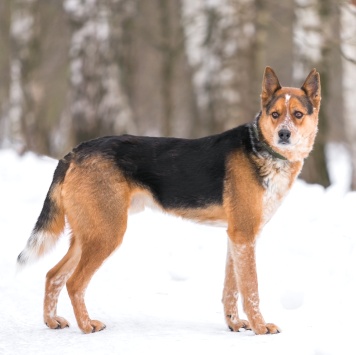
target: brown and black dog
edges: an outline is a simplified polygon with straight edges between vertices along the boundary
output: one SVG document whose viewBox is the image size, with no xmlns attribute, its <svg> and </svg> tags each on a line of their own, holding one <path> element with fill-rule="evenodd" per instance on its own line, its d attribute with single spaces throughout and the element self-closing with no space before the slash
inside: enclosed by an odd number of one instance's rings
<svg viewBox="0 0 356 355">
<path fill-rule="evenodd" d="M 82 143 L 59 161 L 41 213 L 25 248 L 18 257 L 18 266 L 23 266 L 41 256 L 55 244 L 64 228 L 66 217 L 72 233 L 69 250 L 60 262 L 47 273 L 44 304 L 44 321 L 48 327 L 55 329 L 67 327 L 68 323 L 64 318 L 57 316 L 57 303 L 60 290 L 66 285 L 80 329 L 86 334 L 102 330 L 106 327 L 102 322 L 90 319 L 84 301 L 84 295 L 90 279 L 106 258 L 121 244 L 126 229 L 129 212 L 143 210 L 145 205 L 157 207 L 166 212 L 200 222 L 210 222 L 227 224 L 228 247 L 225 282 L 223 293 L 224 310 L 228 327 L 235 332 L 242 328 L 251 329 L 257 334 L 278 333 L 280 328 L 271 323 L 266 323 L 260 311 L 255 256 L 255 242 L 262 228 L 272 217 L 301 170 L 304 160 L 312 149 L 317 130 L 320 101 L 320 78 L 315 69 L 309 74 L 301 88 L 282 87 L 274 71 L 267 66 L 263 77 L 261 101 L 261 111 L 254 121 L 217 135 L 196 139 L 138 137 L 129 135 L 105 137 Z M 239 318 L 237 307 L 238 293 L 242 297 L 243 305 L 248 321 Z"/>
</svg>

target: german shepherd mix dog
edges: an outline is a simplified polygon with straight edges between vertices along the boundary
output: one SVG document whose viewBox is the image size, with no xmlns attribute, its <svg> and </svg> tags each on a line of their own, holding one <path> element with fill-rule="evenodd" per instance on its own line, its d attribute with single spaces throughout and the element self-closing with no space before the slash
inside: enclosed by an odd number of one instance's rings
<svg viewBox="0 0 356 355">
<path fill-rule="evenodd" d="M 223 293 L 224 311 L 228 327 L 234 332 L 242 328 L 251 329 L 257 334 L 279 333 L 279 328 L 271 323 L 266 323 L 260 311 L 255 256 L 255 246 L 256 240 L 263 227 L 273 215 L 300 172 L 305 159 L 312 149 L 317 130 L 320 101 L 320 78 L 315 69 L 311 71 L 301 88 L 282 87 L 274 71 L 268 66 L 264 73 L 261 98 L 261 111 L 253 122 L 219 134 L 197 139 L 137 137 L 128 135 L 103 137 L 82 143 L 59 161 L 42 210 L 25 248 L 18 257 L 19 267 L 30 263 L 51 249 L 64 229 L 66 217 L 72 233 L 69 250 L 60 262 L 47 273 L 44 304 L 44 323 L 52 329 L 69 327 L 68 321 L 57 315 L 57 303 L 60 290 L 66 285 L 79 327 L 85 333 L 101 331 L 106 327 L 101 321 L 90 319 L 84 300 L 85 291 L 92 276 L 110 254 L 121 244 L 126 230 L 128 213 L 144 210 L 145 205 L 157 207 L 167 213 L 204 223 L 223 223 L 227 225 L 228 243 L 225 283 Z M 248 321 L 239 318 L 237 306 L 238 293 L 242 297 L 243 305 Z"/>
</svg>

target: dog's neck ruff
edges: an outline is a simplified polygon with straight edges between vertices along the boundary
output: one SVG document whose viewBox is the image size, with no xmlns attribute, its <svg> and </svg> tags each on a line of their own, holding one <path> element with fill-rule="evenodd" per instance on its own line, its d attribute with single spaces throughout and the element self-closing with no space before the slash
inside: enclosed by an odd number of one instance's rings
<svg viewBox="0 0 356 355">
<path fill-rule="evenodd" d="M 263 149 L 264 149 L 271 155 L 275 158 L 283 160 L 288 160 L 287 158 L 275 151 L 272 147 L 268 145 L 265 141 L 258 125 L 258 120 L 256 119 L 252 124 L 252 130 L 254 134 L 254 138 L 256 139 Z"/>
</svg>

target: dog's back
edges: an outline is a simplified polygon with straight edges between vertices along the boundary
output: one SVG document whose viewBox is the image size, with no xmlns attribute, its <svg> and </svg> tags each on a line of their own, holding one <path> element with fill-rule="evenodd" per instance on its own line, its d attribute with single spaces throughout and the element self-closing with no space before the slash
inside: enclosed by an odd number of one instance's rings
<svg viewBox="0 0 356 355">
<path fill-rule="evenodd" d="M 136 186 L 147 190 L 158 204 L 165 209 L 184 208 L 203 208 L 213 204 L 222 204 L 224 183 L 226 176 L 227 163 L 230 155 L 241 150 L 252 153 L 248 125 L 244 125 L 223 133 L 198 139 L 158 138 L 153 137 L 121 136 L 106 137 L 87 142 L 74 149 L 74 158 L 77 163 L 94 156 L 111 162 L 126 179 Z"/>
</svg>

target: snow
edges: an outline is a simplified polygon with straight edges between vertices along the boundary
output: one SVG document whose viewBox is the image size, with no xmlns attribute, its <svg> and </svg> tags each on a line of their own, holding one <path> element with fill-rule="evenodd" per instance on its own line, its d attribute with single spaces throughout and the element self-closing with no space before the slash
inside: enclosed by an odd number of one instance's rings
<svg viewBox="0 0 356 355">
<path fill-rule="evenodd" d="M 221 301 L 226 253 L 226 231 L 222 228 L 202 226 L 148 210 L 132 216 L 122 246 L 102 267 L 93 278 L 87 290 L 86 301 L 91 317 L 102 321 L 108 326 L 103 332 L 87 335 L 82 334 L 77 326 L 67 293 L 64 289 L 59 299 L 58 314 L 70 321 L 72 327 L 61 330 L 50 330 L 43 324 L 42 313 L 45 274 L 65 253 L 69 239 L 65 234 L 55 249 L 37 263 L 16 275 L 16 259 L 30 235 L 51 181 L 56 161 L 31 154 L 19 157 L 11 150 L 0 151 L 0 225 L 2 246 L 0 250 L 0 313 L 3 325 L 0 334 L 0 354 L 140 354 L 144 353 L 161 354 L 223 354 L 231 351 L 242 354 L 307 355 L 350 355 L 356 353 L 354 338 L 356 309 L 356 232 L 356 192 L 346 192 L 341 171 L 347 171 L 347 160 L 335 158 L 329 165 L 333 170 L 334 184 L 328 189 L 298 181 L 276 214 L 264 230 L 257 244 L 257 262 L 262 313 L 267 321 L 276 323 L 283 331 L 277 335 L 256 336 L 250 331 L 231 333 L 225 325 Z"/>
</svg>

